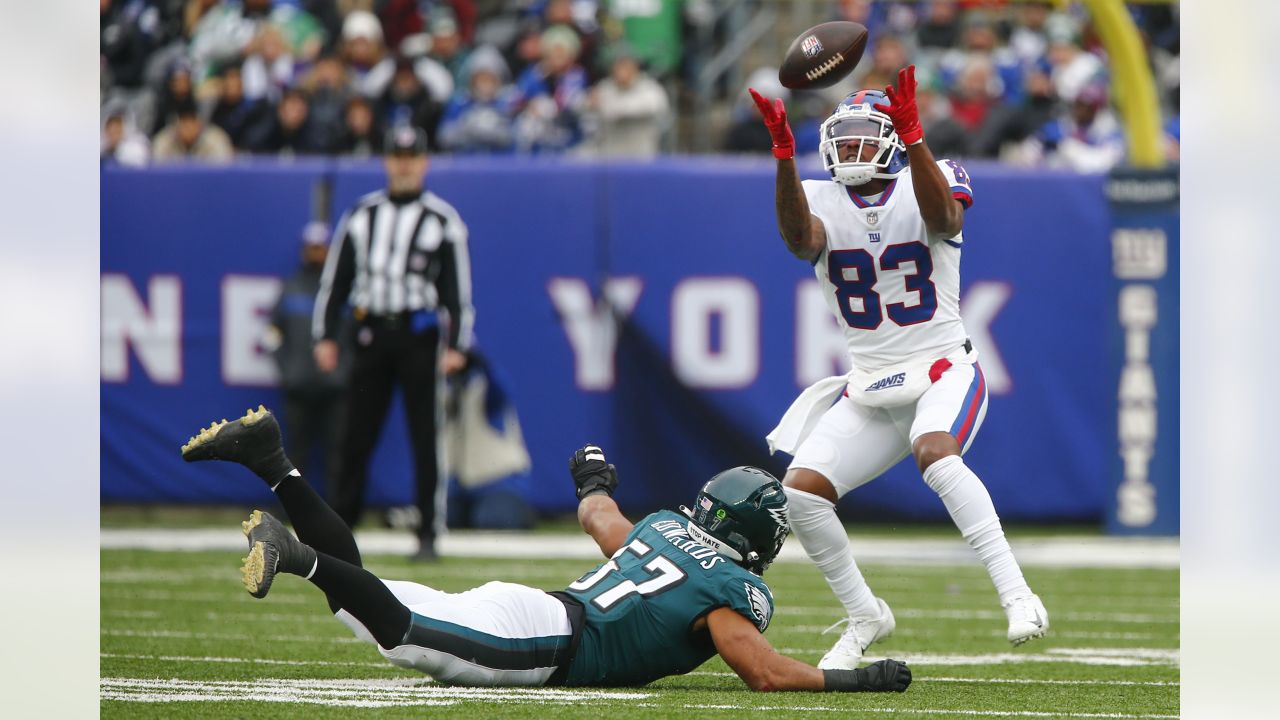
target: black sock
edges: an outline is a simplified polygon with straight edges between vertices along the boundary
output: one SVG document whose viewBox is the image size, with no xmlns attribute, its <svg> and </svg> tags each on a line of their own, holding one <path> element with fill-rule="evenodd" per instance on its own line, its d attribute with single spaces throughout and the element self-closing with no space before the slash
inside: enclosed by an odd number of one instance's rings
<svg viewBox="0 0 1280 720">
<path fill-rule="evenodd" d="M 287 475 L 274 489 L 277 497 L 284 508 L 299 540 L 317 550 L 358 567 L 362 566 L 361 557 L 351 530 L 336 513 L 314 490 L 301 475 Z"/>
<path fill-rule="evenodd" d="M 332 606 L 335 602 L 363 624 L 382 648 L 388 649 L 401 645 L 410 627 L 412 614 L 378 578 L 367 570 L 319 551 L 315 572 L 308 578 L 327 595 Z"/>
</svg>

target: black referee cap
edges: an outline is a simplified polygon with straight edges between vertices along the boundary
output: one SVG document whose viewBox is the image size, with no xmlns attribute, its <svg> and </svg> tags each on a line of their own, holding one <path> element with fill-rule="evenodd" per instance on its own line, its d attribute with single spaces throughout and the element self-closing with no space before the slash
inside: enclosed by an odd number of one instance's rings
<svg viewBox="0 0 1280 720">
<path fill-rule="evenodd" d="M 385 137 L 384 147 L 387 154 L 404 155 L 425 155 L 427 151 L 427 137 L 424 131 L 419 128 L 408 125 L 399 125 L 388 130 Z"/>
</svg>

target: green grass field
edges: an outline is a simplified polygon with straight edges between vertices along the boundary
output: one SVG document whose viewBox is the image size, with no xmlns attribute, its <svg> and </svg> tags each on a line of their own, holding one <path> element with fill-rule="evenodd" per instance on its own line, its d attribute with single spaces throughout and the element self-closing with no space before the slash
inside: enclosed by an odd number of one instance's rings
<svg viewBox="0 0 1280 720">
<path fill-rule="evenodd" d="M 107 549 L 101 553 L 101 716 L 123 718 L 362 717 L 448 717 L 523 718 L 738 717 L 762 709 L 777 717 L 1028 718 L 1166 718 L 1179 716 L 1179 580 L 1177 570 L 1027 568 L 1028 579 L 1047 604 L 1053 624 L 1049 636 L 1013 650 L 1004 639 L 1005 621 L 982 567 L 863 566 L 870 584 L 896 611 L 897 633 L 869 650 L 869 656 L 902 658 L 913 667 L 914 683 L 905 694 L 753 694 L 716 657 L 693 673 L 626 690 L 446 688 L 384 662 L 372 646 L 360 643 L 330 615 L 321 593 L 300 579 L 285 576 L 264 600 L 251 599 L 239 584 L 239 556 L 232 552 L 163 552 Z M 777 563 L 766 575 L 779 607 L 766 637 L 783 652 L 814 664 L 836 637 L 820 633 L 840 616 L 839 606 L 816 569 L 806 562 Z M 447 559 L 433 567 L 415 566 L 397 557 L 371 556 L 365 564 L 382 577 L 414 580 L 448 591 L 461 591 L 495 578 L 560 590 L 590 566 L 581 560 Z"/>
</svg>

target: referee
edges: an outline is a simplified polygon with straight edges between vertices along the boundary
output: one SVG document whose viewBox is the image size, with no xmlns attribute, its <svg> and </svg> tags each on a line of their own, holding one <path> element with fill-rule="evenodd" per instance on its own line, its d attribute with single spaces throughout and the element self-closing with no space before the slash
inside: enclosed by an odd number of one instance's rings
<svg viewBox="0 0 1280 720">
<path fill-rule="evenodd" d="M 454 207 L 423 187 L 428 163 L 426 133 L 412 126 L 399 126 L 387 132 L 384 163 L 388 187 L 360 198 L 339 220 L 322 276 L 313 318 L 316 364 L 323 372 L 332 372 L 338 367 L 337 335 L 344 306 L 351 305 L 357 329 L 340 457 L 337 469 L 334 508 L 349 526 L 354 527 L 363 509 L 369 461 L 386 418 L 395 384 L 402 389 L 416 471 L 417 505 L 421 515 L 417 560 L 436 560 L 435 539 L 444 526 L 445 483 L 442 477 L 441 425 L 443 418 L 443 376 L 463 368 L 472 333 L 471 280 L 466 227 Z"/>
</svg>

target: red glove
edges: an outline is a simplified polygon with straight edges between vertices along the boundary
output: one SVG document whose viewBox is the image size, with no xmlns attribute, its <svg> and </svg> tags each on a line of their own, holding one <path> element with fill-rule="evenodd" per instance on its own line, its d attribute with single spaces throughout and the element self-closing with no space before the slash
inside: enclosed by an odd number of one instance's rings
<svg viewBox="0 0 1280 720">
<path fill-rule="evenodd" d="M 906 145 L 913 145 L 923 140 L 923 131 L 920 124 L 918 111 L 915 99 L 916 92 L 915 65 L 911 65 L 899 71 L 897 92 L 893 86 L 886 86 L 885 93 L 890 101 L 889 105 L 874 105 L 876 109 L 888 115 L 900 140 Z"/>
<path fill-rule="evenodd" d="M 775 99 L 771 101 L 762 96 L 752 88 L 748 88 L 750 94 L 757 106 L 769 131 L 773 142 L 772 151 L 775 158 L 781 160 L 790 159 L 795 156 L 795 140 L 787 119 L 785 107 L 782 99 Z"/>
</svg>

